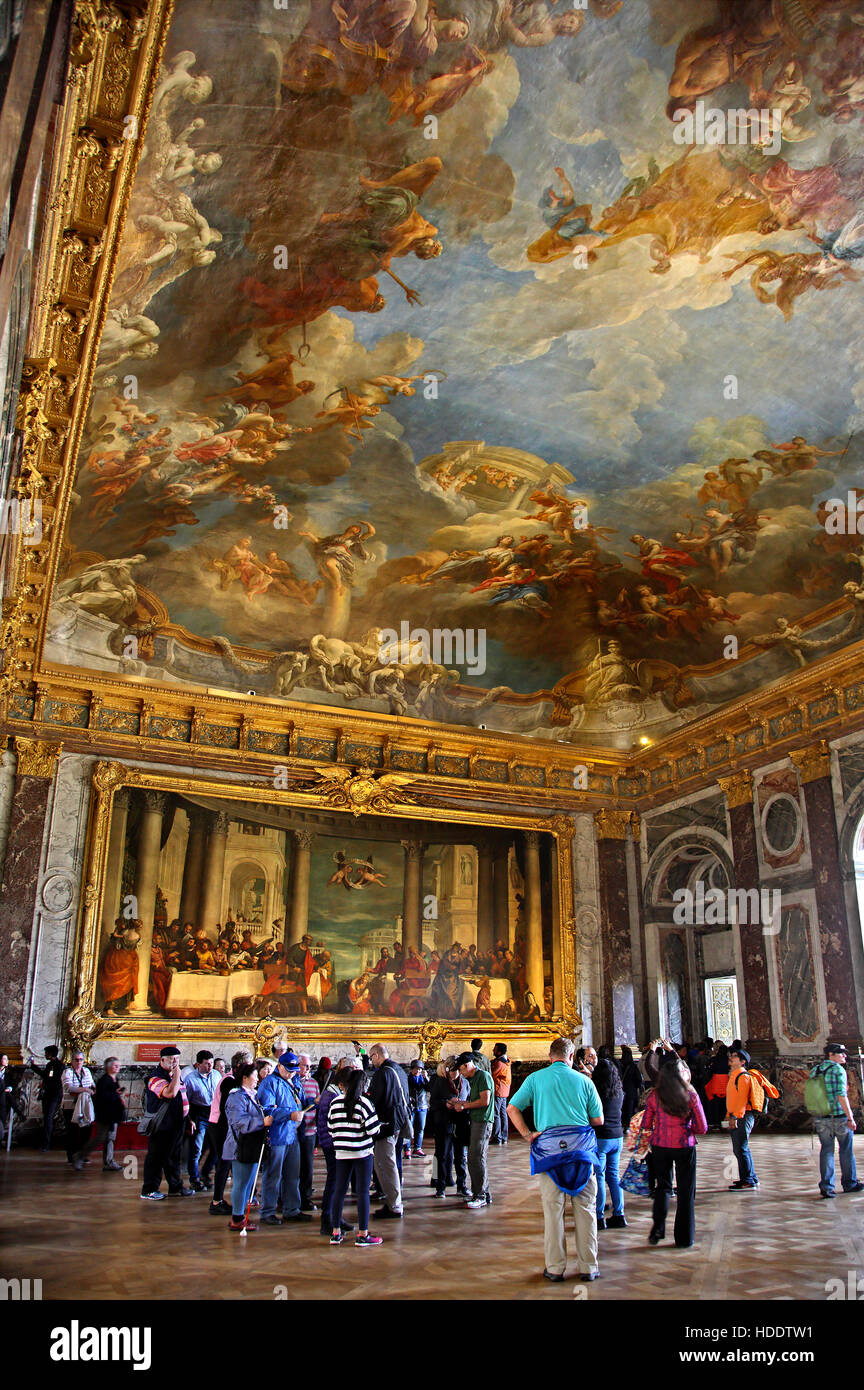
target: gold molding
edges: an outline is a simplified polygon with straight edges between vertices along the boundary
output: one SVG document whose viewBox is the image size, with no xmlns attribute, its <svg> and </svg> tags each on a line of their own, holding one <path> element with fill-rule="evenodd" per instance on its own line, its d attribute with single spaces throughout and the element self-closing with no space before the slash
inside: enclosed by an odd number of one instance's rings
<svg viewBox="0 0 864 1390">
<path fill-rule="evenodd" d="M 594 819 L 596 830 L 597 840 L 626 840 L 629 826 L 629 815 L 626 811 L 604 808 L 594 812 Z"/>
<path fill-rule="evenodd" d="M 798 771 L 800 782 L 804 784 L 826 777 L 830 776 L 830 750 L 826 740 L 822 739 L 816 743 L 800 749 L 791 750 L 789 756 Z"/>
<path fill-rule="evenodd" d="M 26 776 L 53 779 L 62 744 L 16 737 L 14 743 L 17 760 L 17 775 Z"/>
<path fill-rule="evenodd" d="M 323 801 L 314 786 L 293 785 L 285 791 L 255 778 L 227 782 L 127 767 L 113 761 L 99 761 L 91 776 L 91 804 L 85 852 L 84 884 L 77 928 L 72 995 L 66 1017 L 67 1033 L 84 1047 L 97 1040 L 140 1041 L 162 1039 L 167 1027 L 173 1035 L 196 1038 L 212 1037 L 215 1026 L 221 1038 L 248 1043 L 252 1037 L 262 1044 L 282 1029 L 282 1020 L 228 1017 L 170 1021 L 156 1014 L 137 1017 L 100 1014 L 96 1007 L 96 987 L 110 827 L 115 794 L 126 785 L 151 791 L 219 798 L 226 802 L 253 800 L 262 804 L 320 811 Z M 568 817 L 470 810 L 470 820 L 460 806 L 432 806 L 408 799 L 370 808 L 404 820 L 410 835 L 415 821 L 436 822 L 548 834 L 554 839 L 557 855 L 557 901 L 554 908 L 562 922 L 573 914 L 572 856 L 569 851 L 572 827 Z M 421 1039 L 417 1019 L 358 1018 L 353 1015 L 302 1016 L 302 1033 L 311 1042 L 324 1042 L 335 1047 L 354 1038 L 397 1044 L 433 1045 L 437 1020 L 425 1020 L 430 1027 Z M 562 1015 L 533 1024 L 486 1024 L 489 1034 L 527 1042 L 541 1041 L 578 1028 L 578 968 L 572 935 L 562 932 L 552 965 L 563 985 Z M 458 1033 L 473 1027 L 470 1018 L 448 1021 L 445 1032 Z M 338 815 L 357 815 L 353 804 L 330 806 Z M 296 1031 L 301 1019 L 289 1019 L 285 1028 Z"/>
<path fill-rule="evenodd" d="M 730 775 L 717 778 L 717 783 L 726 797 L 728 806 L 732 808 L 752 803 L 753 789 L 752 773 L 748 770 L 740 770 Z"/>
</svg>

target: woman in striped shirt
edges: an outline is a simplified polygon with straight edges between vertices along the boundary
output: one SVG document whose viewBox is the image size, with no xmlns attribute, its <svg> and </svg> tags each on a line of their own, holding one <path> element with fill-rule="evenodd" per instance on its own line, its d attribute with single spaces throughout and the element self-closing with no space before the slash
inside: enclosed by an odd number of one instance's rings
<svg viewBox="0 0 864 1390">
<path fill-rule="evenodd" d="M 353 1071 L 348 1077 L 343 1070 L 338 1077 L 340 1094 L 330 1104 L 326 1119 L 327 1129 L 334 1147 L 335 1161 L 335 1177 L 331 1202 L 332 1231 L 330 1245 L 343 1244 L 342 1217 L 343 1204 L 352 1173 L 355 1177 L 358 1213 L 358 1233 L 354 1243 L 358 1246 L 380 1245 L 382 1241 L 380 1237 L 370 1235 L 368 1229 L 370 1203 L 369 1193 L 373 1164 L 373 1141 L 382 1126 L 372 1102 L 363 1094 L 364 1076 L 363 1071 Z"/>
</svg>

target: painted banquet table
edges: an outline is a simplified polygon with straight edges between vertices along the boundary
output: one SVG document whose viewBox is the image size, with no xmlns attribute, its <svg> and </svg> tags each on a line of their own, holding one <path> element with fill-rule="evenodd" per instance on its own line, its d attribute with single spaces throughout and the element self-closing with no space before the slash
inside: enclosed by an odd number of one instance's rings
<svg viewBox="0 0 864 1390">
<path fill-rule="evenodd" d="M 262 993 L 265 975 L 259 970 L 242 970 L 226 975 L 192 971 L 177 971 L 173 973 L 166 1002 L 166 1011 L 179 1010 L 197 1010 L 203 1013 L 217 1013 L 232 1014 L 234 1000 Z"/>
</svg>

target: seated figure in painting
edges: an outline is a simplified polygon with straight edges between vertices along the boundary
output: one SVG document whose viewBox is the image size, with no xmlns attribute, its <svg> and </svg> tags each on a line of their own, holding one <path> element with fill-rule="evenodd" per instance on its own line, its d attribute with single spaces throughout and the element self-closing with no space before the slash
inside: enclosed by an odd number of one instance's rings
<svg viewBox="0 0 864 1390">
<path fill-rule="evenodd" d="M 106 1014 L 112 1015 L 126 1008 L 137 991 L 139 963 L 137 949 L 140 938 L 140 922 L 119 917 L 115 921 L 114 929 L 109 939 L 98 975 L 98 982 L 104 998 Z"/>
<path fill-rule="evenodd" d="M 372 973 L 364 970 L 360 975 L 351 981 L 348 990 L 348 995 L 352 1013 L 363 1015 L 371 1013 L 372 1008 L 371 993 Z"/>
</svg>

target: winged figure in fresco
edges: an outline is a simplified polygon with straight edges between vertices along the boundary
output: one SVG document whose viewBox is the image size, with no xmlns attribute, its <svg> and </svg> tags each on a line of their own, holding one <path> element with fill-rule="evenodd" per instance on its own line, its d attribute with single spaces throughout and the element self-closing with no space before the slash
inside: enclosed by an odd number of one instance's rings
<svg viewBox="0 0 864 1390">
<path fill-rule="evenodd" d="M 447 560 L 433 569 L 403 576 L 400 582 L 424 585 L 450 581 L 467 582 L 475 578 L 486 579 L 503 571 L 513 562 L 516 546 L 515 536 L 505 533 L 497 538 L 495 545 L 482 550 L 453 551 Z"/>
<path fill-rule="evenodd" d="M 559 534 L 566 540 L 571 542 L 575 539 L 577 530 L 583 530 L 587 519 L 587 500 L 579 498 L 571 500 L 556 488 L 549 486 L 530 493 L 529 500 L 537 504 L 539 510 L 533 513 L 523 515 L 528 519 L 538 520 L 550 525 L 553 531 Z"/>
<path fill-rule="evenodd" d="M 386 887 L 386 875 L 374 869 L 373 857 L 370 853 L 363 863 L 357 865 L 358 873 L 355 883 L 356 888 L 362 888 L 369 884 L 378 884 Z"/>
<path fill-rule="evenodd" d="M 355 886 L 351 879 L 352 863 L 347 859 L 344 851 L 339 850 L 332 856 L 337 867 L 328 880 L 328 886 L 340 884 L 348 891 Z"/>
<path fill-rule="evenodd" d="M 262 404 L 276 410 L 288 405 L 315 389 L 315 382 L 306 378 L 295 383 L 293 369 L 298 359 L 291 352 L 287 351 L 269 359 L 266 363 L 251 373 L 237 372 L 238 383 L 219 392 L 218 396 L 229 396 L 251 407 Z"/>
</svg>

